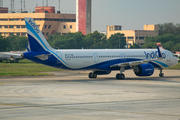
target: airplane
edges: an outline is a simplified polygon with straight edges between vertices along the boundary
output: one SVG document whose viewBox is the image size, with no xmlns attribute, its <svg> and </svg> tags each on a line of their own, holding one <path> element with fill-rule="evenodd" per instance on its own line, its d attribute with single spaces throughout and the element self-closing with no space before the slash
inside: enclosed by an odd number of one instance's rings
<svg viewBox="0 0 180 120">
<path fill-rule="evenodd" d="M 29 43 L 29 48 L 27 47 L 28 52 L 23 53 L 21 56 L 34 62 L 61 69 L 76 70 L 92 70 L 87 77 L 92 78 L 97 78 L 97 75 L 102 75 L 109 74 L 113 71 L 119 71 L 121 72 L 116 74 L 116 79 L 121 79 L 121 80 L 125 79 L 124 71 L 129 69 L 133 69 L 136 76 L 150 76 L 154 73 L 154 69 L 157 68 L 160 70 L 159 77 L 164 77 L 164 74 L 162 72 L 163 68 L 174 66 L 178 63 L 177 58 L 169 51 L 164 49 L 159 42 L 157 45 L 157 49 L 59 49 L 57 50 L 51 47 L 45 38 L 32 18 L 25 18 L 25 21 Z"/>
<path fill-rule="evenodd" d="M 14 62 L 19 63 L 17 62 L 21 59 L 23 59 L 20 55 L 26 51 L 19 51 L 17 52 L 0 52 L 0 62 L 2 62 L 4 60 L 9 60 L 10 62 Z"/>
</svg>

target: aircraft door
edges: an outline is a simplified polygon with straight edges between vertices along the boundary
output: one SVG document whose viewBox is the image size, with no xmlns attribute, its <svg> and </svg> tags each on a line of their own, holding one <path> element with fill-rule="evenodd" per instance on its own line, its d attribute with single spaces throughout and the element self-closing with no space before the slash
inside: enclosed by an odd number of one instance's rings
<svg viewBox="0 0 180 120">
<path fill-rule="evenodd" d="M 61 52 L 57 51 L 56 50 L 56 54 L 61 58 L 62 58 L 62 56 Z M 62 62 L 57 59 L 57 63 L 61 63 Z"/>
<path fill-rule="evenodd" d="M 168 52 L 166 52 L 166 56 L 167 62 L 170 62 L 171 60 L 171 54 Z"/>
<path fill-rule="evenodd" d="M 96 64 L 99 60 L 99 57 L 97 53 L 94 53 L 94 61 Z"/>
</svg>

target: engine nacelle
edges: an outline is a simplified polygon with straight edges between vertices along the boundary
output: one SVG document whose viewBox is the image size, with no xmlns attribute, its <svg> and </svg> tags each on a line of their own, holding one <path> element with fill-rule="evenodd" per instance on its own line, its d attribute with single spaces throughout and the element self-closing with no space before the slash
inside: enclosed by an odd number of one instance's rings
<svg viewBox="0 0 180 120">
<path fill-rule="evenodd" d="M 101 75 L 110 74 L 112 72 L 110 71 L 95 71 L 94 73 L 98 74 L 96 75 Z"/>
<path fill-rule="evenodd" d="M 134 68 L 134 73 L 138 76 L 151 76 L 154 72 L 154 68 L 152 64 L 148 63 L 140 65 L 138 65 L 138 66 Z"/>
</svg>

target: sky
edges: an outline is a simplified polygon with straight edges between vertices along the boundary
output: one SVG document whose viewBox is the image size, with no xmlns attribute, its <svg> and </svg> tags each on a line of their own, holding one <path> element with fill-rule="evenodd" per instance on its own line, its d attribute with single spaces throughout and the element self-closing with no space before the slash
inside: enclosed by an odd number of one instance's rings
<svg viewBox="0 0 180 120">
<path fill-rule="evenodd" d="M 175 24 L 180 23 L 180 13 L 179 15 L 180 9 L 180 0 L 92 0 L 92 32 L 96 30 L 100 32 L 105 31 L 106 31 L 106 26 L 109 25 L 120 25 L 122 26 L 122 30 L 141 30 L 143 29 L 143 25 L 148 24 L 159 24 L 167 23 L 171 22 Z M 76 0 L 60 0 L 60 9 L 61 13 L 71 13 L 75 14 L 76 8 Z M 25 3 L 26 10 L 31 12 L 35 10 L 35 6 L 43 6 L 43 0 L 26 0 Z M 56 10 L 59 10 L 59 0 L 49 0 L 48 3 L 49 6 L 55 6 Z M 15 5 L 14 7 L 15 11 L 20 11 L 21 5 L 21 0 L 14 0 Z M 9 7 L 9 11 L 11 9 L 10 0 L 3 0 L 3 6 L 5 7 Z M 44 0 L 44 5 L 46 5 L 46 0 Z"/>
</svg>

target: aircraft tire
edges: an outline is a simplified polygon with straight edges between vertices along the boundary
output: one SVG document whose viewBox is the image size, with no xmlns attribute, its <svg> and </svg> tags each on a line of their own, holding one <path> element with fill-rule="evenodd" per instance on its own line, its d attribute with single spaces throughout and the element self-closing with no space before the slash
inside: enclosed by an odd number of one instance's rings
<svg viewBox="0 0 180 120">
<path fill-rule="evenodd" d="M 160 77 L 164 77 L 164 73 L 160 73 L 159 76 Z"/>
<path fill-rule="evenodd" d="M 94 77 L 92 76 L 92 72 L 90 72 L 88 76 L 90 78 Z"/>
<path fill-rule="evenodd" d="M 97 78 L 97 74 L 93 74 L 93 78 Z"/>
<path fill-rule="evenodd" d="M 119 79 L 124 80 L 125 79 L 125 75 L 123 74 L 118 73 L 117 75 L 116 73 L 116 79 Z"/>
</svg>

